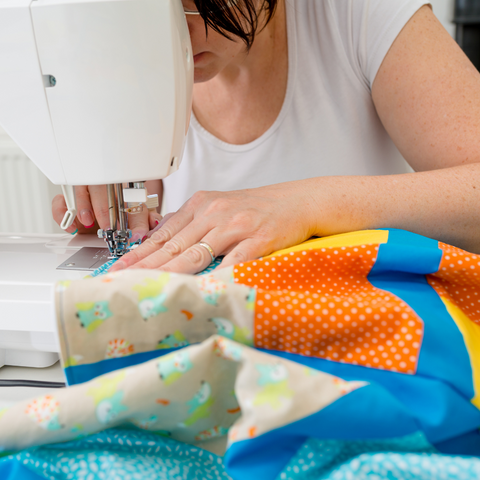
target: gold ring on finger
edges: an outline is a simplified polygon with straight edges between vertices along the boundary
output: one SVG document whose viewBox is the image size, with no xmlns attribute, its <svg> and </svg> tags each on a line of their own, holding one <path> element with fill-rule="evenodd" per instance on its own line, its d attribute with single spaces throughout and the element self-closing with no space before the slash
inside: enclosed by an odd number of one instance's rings
<svg viewBox="0 0 480 480">
<path fill-rule="evenodd" d="M 206 249 L 210 255 L 211 259 L 211 263 L 213 263 L 214 262 L 216 257 L 213 249 L 208 243 L 204 242 L 199 242 L 198 245 L 199 245 Z"/>
</svg>

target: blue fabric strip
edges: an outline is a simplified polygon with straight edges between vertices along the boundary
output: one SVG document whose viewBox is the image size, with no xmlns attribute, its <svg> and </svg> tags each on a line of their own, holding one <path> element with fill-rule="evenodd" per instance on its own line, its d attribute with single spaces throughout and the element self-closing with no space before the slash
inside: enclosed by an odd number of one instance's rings
<svg viewBox="0 0 480 480">
<path fill-rule="evenodd" d="M 98 376 L 120 369 L 140 364 L 153 359 L 158 358 L 169 353 L 179 350 L 179 348 L 173 349 L 162 349 L 146 352 L 134 354 L 120 358 L 108 359 L 95 363 L 68 367 L 64 369 L 68 385 L 70 386 L 86 382 Z"/>
<path fill-rule="evenodd" d="M 469 356 L 463 337 L 435 290 L 428 283 L 424 275 L 438 272 L 443 252 L 438 248 L 438 242 L 409 232 L 391 229 L 389 233 L 388 243 L 380 245 L 377 260 L 368 277 L 369 281 L 376 287 L 394 294 L 411 306 L 424 322 L 424 337 L 417 371 L 419 375 L 438 378 L 448 382 L 470 400 L 474 397 L 473 374 Z"/>
<path fill-rule="evenodd" d="M 405 406 L 411 417 L 426 435 L 430 443 L 434 444 L 463 435 L 480 425 L 480 411 L 457 391 L 441 381 L 432 378 L 409 375 L 335 362 L 322 359 L 269 350 L 262 350 L 267 353 L 337 376 L 348 381 L 357 380 L 379 385 Z M 365 433 L 362 439 L 370 438 Z M 357 408 L 357 415 L 361 414 Z M 364 414 L 370 413 L 369 409 Z M 371 398 L 374 403 L 375 398 Z"/>
<path fill-rule="evenodd" d="M 265 480 L 275 480 L 308 438 L 353 440 L 364 439 L 387 439 L 414 434 L 419 430 L 417 425 L 403 405 L 394 398 L 388 391 L 377 385 L 368 385 L 352 392 L 316 413 L 298 421 L 251 439 L 233 443 L 228 449 L 224 462 L 230 475 L 237 479 L 261 478 Z"/>
</svg>

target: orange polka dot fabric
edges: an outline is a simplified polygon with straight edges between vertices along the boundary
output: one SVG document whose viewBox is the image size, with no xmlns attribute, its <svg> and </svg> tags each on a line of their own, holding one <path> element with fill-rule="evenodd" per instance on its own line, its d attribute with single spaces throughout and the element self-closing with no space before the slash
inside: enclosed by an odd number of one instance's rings
<svg viewBox="0 0 480 480">
<path fill-rule="evenodd" d="M 474 322 L 480 325 L 480 256 L 464 251 L 460 249 L 443 243 L 439 243 L 439 247 L 443 252 L 442 258 L 438 272 L 432 275 L 427 275 L 427 279 L 430 285 L 435 289 L 439 296 L 446 298 L 456 305 Z"/>
<path fill-rule="evenodd" d="M 328 360 L 410 374 L 415 374 L 423 336 L 423 322 L 407 304 L 393 294 L 376 288 L 368 281 L 367 276 L 376 262 L 379 245 L 362 245 L 357 247 L 325 248 L 291 253 L 237 265 L 234 270 L 234 281 L 257 288 L 254 325 L 254 339 L 256 347 L 321 358 Z"/>
</svg>

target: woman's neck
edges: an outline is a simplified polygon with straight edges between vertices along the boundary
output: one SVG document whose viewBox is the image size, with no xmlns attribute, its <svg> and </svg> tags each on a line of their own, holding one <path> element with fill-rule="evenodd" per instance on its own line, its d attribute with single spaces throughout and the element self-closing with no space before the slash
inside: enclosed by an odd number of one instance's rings
<svg viewBox="0 0 480 480">
<path fill-rule="evenodd" d="M 218 138 L 231 144 L 243 144 L 251 142 L 260 136 L 273 124 L 281 109 L 285 97 L 288 75 L 288 58 L 286 17 L 284 1 L 280 1 L 274 16 L 262 31 L 258 33 L 250 51 L 238 55 L 220 72 L 211 81 L 194 85 L 194 112 L 201 125 Z"/>
</svg>

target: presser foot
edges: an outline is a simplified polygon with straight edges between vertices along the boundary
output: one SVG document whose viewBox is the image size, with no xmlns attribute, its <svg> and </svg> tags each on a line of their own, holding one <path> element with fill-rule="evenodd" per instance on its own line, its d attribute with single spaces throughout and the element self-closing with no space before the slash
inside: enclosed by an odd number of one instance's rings
<svg viewBox="0 0 480 480">
<path fill-rule="evenodd" d="M 131 246 L 129 241 L 132 235 L 131 230 L 116 230 L 116 231 L 109 229 L 105 230 L 99 229 L 97 233 L 98 237 L 104 239 L 106 243 L 110 253 L 110 259 L 118 258 L 126 254 L 130 250 Z"/>
</svg>

